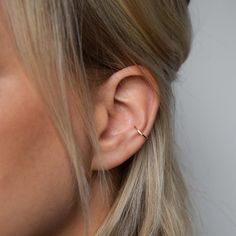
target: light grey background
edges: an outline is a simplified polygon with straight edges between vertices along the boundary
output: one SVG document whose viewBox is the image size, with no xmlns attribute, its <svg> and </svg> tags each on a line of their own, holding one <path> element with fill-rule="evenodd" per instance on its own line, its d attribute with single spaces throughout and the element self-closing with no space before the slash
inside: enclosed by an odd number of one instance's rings
<svg viewBox="0 0 236 236">
<path fill-rule="evenodd" d="M 173 84 L 176 97 L 176 135 L 177 143 L 179 148 L 178 157 L 183 166 L 184 171 L 196 210 L 196 214 L 194 222 L 197 229 L 196 235 L 203 236 L 236 236 L 236 0 L 191 0 L 190 9 L 194 32 L 193 49 L 188 59 L 179 72 L 179 79 Z"/>
</svg>

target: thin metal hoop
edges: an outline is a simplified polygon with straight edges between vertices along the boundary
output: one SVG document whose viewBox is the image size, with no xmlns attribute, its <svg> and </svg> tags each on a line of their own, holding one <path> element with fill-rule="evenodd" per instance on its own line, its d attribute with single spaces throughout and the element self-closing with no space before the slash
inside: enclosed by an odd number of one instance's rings
<svg viewBox="0 0 236 236">
<path fill-rule="evenodd" d="M 147 135 L 146 137 L 135 125 L 134 127 L 140 135 L 144 137 L 146 139 L 147 139 Z"/>
</svg>

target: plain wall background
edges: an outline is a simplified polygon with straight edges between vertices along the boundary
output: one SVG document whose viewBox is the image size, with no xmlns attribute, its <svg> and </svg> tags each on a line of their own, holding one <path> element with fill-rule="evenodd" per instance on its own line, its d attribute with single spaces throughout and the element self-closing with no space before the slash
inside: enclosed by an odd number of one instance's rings
<svg viewBox="0 0 236 236">
<path fill-rule="evenodd" d="M 195 219 L 195 224 L 198 230 L 196 235 L 203 236 L 236 236 L 236 0 L 192 0 L 189 6 L 193 25 L 194 36 L 192 50 L 190 56 L 179 72 L 179 77 L 173 85 L 176 97 L 176 138 L 179 149 L 178 154 L 178 158 L 183 166 L 184 174 L 186 177 L 194 204 L 197 209 L 197 215 Z"/>
</svg>

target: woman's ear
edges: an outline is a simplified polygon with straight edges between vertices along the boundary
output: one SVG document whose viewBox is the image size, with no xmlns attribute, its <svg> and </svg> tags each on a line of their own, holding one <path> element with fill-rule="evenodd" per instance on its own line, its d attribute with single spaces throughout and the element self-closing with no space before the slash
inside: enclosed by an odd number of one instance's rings
<svg viewBox="0 0 236 236">
<path fill-rule="evenodd" d="M 159 90 L 157 86 L 156 81 L 150 72 L 145 68 L 139 65 L 136 65 L 127 67 L 116 72 L 94 91 L 93 97 L 95 105 L 95 117 L 97 132 L 99 139 L 101 154 L 100 158 L 93 155 L 91 167 L 92 170 L 99 170 L 103 169 L 108 170 L 118 166 L 127 160 L 141 148 L 145 141 L 144 137 L 140 135 L 134 127 L 135 126 L 147 136 L 148 136 L 154 123 L 160 102 Z"/>
</svg>

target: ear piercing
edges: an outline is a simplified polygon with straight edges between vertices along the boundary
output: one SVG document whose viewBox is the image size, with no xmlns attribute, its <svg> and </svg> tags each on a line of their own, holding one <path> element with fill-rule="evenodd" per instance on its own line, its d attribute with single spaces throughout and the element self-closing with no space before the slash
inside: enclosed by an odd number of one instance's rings
<svg viewBox="0 0 236 236">
<path fill-rule="evenodd" d="M 137 130 L 138 134 L 139 134 L 145 138 L 146 139 L 148 138 L 135 126 L 133 127 Z"/>
</svg>

